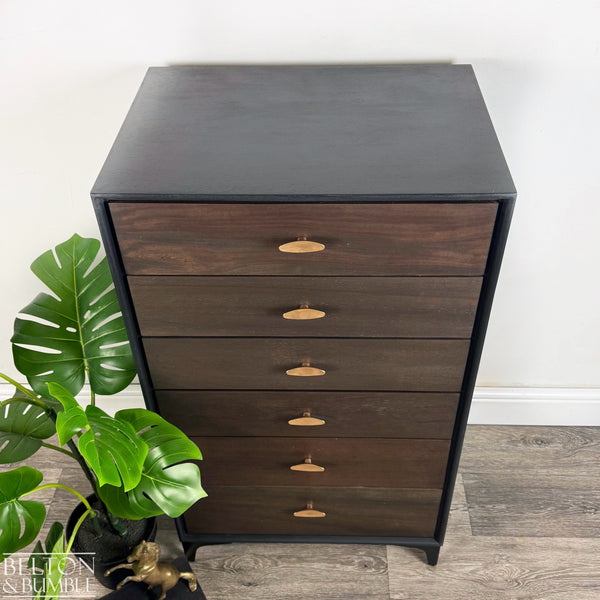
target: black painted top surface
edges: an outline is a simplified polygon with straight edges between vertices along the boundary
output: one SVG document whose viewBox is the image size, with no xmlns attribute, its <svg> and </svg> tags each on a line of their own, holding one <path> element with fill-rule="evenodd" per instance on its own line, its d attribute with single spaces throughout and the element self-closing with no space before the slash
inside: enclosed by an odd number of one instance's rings
<svg viewBox="0 0 600 600">
<path fill-rule="evenodd" d="M 514 186 L 470 65 L 394 65 L 386 66 L 191 66 L 150 68 L 93 189 L 94 197 L 200 198 L 207 200 L 248 195 L 259 201 L 296 196 L 359 196 L 360 201 L 385 197 L 443 196 L 448 199 L 474 195 L 484 198 L 515 194 Z"/>
</svg>

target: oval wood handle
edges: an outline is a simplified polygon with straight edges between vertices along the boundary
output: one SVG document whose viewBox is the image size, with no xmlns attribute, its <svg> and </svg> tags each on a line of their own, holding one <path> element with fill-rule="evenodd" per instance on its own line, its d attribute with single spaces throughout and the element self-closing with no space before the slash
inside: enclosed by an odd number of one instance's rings
<svg viewBox="0 0 600 600">
<path fill-rule="evenodd" d="M 284 319 L 293 320 L 306 320 L 319 319 L 325 317 L 326 313 L 323 311 L 309 308 L 307 304 L 302 304 L 296 309 L 286 312 L 282 315 Z"/>
<path fill-rule="evenodd" d="M 286 374 L 290 376 L 299 376 L 303 377 L 312 376 L 320 376 L 325 375 L 326 371 L 322 369 L 310 366 L 310 363 L 306 362 L 302 362 L 302 366 L 286 370 Z"/>
<path fill-rule="evenodd" d="M 312 459 L 310 457 L 306 457 L 303 463 L 298 464 L 290 466 L 290 470 L 296 471 L 307 472 L 324 472 L 325 468 L 321 466 L 312 463 Z"/>
<path fill-rule="evenodd" d="M 288 421 L 288 424 L 294 426 L 320 426 L 325 424 L 325 420 L 315 417 L 311 416 L 310 411 L 304 412 L 302 417 L 292 419 Z"/>
<path fill-rule="evenodd" d="M 297 240 L 283 244 L 278 247 L 279 251 L 287 253 L 309 253 L 321 251 L 325 249 L 325 245 L 321 243 L 307 240 L 306 237 L 298 237 Z"/>
<path fill-rule="evenodd" d="M 313 509 L 313 502 L 308 502 L 305 509 L 298 511 L 294 512 L 293 515 L 295 517 L 321 518 L 326 516 L 327 513 Z"/>
</svg>

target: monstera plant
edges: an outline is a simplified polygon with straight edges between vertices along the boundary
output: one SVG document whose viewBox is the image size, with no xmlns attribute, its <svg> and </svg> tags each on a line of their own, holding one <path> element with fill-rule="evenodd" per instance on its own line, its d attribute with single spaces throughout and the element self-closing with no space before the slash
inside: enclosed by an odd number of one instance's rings
<svg viewBox="0 0 600 600">
<path fill-rule="evenodd" d="M 42 447 L 50 448 L 77 461 L 91 485 L 111 526 L 123 533 L 123 519 L 136 520 L 164 514 L 176 518 L 204 495 L 197 465 L 188 461 L 201 459 L 200 450 L 181 431 L 154 413 L 144 409 L 124 409 L 111 416 L 97 406 L 97 396 L 114 394 L 124 389 L 135 377 L 135 367 L 106 258 L 98 260 L 100 241 L 75 236 L 37 258 L 30 268 L 52 293 L 41 293 L 21 311 L 15 321 L 12 344 L 15 367 L 26 377 L 31 389 L 2 374 L 2 378 L 16 387 L 14 397 L 0 403 L 0 463 L 18 463 L 29 458 Z M 81 521 L 87 516 L 98 526 L 97 513 L 77 491 L 55 483 L 41 485 L 42 473 L 30 467 L 22 466 L 0 474 L 0 560 L 31 543 L 37 536 L 44 522 L 46 512 L 43 503 L 23 497 L 45 487 L 61 487 L 77 495 L 87 506 Z M 55 560 L 48 557 L 62 556 L 73 543 L 54 525 L 46 541 L 46 555 L 39 543 L 37 549 L 46 559 L 43 565 L 50 577 L 56 575 Z M 85 408 L 76 399 L 87 380 L 92 401 Z M 47 441 L 56 434 L 57 443 Z"/>
</svg>

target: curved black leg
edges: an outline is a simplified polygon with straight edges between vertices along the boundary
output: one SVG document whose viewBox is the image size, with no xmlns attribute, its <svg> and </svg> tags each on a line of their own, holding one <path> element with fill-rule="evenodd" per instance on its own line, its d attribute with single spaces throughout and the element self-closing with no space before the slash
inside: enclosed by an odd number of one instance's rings
<svg viewBox="0 0 600 600">
<path fill-rule="evenodd" d="M 183 542 L 183 548 L 186 559 L 190 562 L 194 562 L 196 558 L 196 552 L 198 548 L 202 545 L 190 542 Z"/>
<path fill-rule="evenodd" d="M 433 566 L 437 565 L 440 549 L 439 545 L 434 547 L 430 547 L 424 548 L 428 565 Z"/>
</svg>

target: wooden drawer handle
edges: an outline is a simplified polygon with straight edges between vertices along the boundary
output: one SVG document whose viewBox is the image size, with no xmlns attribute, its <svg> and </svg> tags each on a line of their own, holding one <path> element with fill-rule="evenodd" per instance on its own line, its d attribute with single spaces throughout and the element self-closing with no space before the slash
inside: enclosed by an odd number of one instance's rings
<svg viewBox="0 0 600 600">
<path fill-rule="evenodd" d="M 315 417 L 311 416 L 310 411 L 304 412 L 302 417 L 292 419 L 288 421 L 288 424 L 294 426 L 320 426 L 325 424 L 325 420 Z"/>
<path fill-rule="evenodd" d="M 317 465 L 313 463 L 311 457 L 307 457 L 303 463 L 298 464 L 290 466 L 290 470 L 296 471 L 307 472 L 324 472 L 325 468 L 321 466 Z"/>
<path fill-rule="evenodd" d="M 313 502 L 308 502 L 305 509 L 298 511 L 294 512 L 293 515 L 295 517 L 320 518 L 325 517 L 327 513 L 313 509 Z"/>
<path fill-rule="evenodd" d="M 302 362 L 302 366 L 286 370 L 286 374 L 290 376 L 299 376 L 303 377 L 312 376 L 321 376 L 325 374 L 325 370 L 310 366 L 310 363 L 306 362 Z"/>
<path fill-rule="evenodd" d="M 308 320 L 319 319 L 325 317 L 326 313 L 323 311 L 309 308 L 307 304 L 302 304 L 296 309 L 286 312 L 282 315 L 284 319 L 293 320 Z"/>
<path fill-rule="evenodd" d="M 280 245 L 278 249 L 282 252 L 289 253 L 309 253 L 321 251 L 325 249 L 325 244 L 307 240 L 306 237 L 298 237 L 297 240 Z"/>
</svg>

